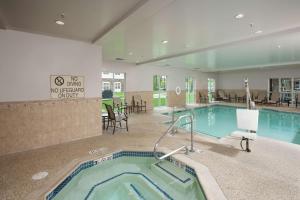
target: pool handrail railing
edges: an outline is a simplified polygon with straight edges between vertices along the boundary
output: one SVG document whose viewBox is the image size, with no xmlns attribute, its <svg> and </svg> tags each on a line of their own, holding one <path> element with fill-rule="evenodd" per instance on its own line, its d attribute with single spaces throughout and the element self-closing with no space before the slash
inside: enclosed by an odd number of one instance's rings
<svg viewBox="0 0 300 200">
<path fill-rule="evenodd" d="M 188 148 L 185 145 L 163 156 L 159 157 L 157 155 L 157 149 L 160 142 L 172 129 L 173 131 L 173 129 L 177 123 L 179 121 L 184 118 L 189 118 L 190 120 L 190 122 L 186 124 L 191 124 L 191 149 L 189 150 L 190 152 L 194 152 L 193 143 L 194 143 L 193 138 L 193 115 L 191 114 L 187 114 L 185 115 L 179 116 L 169 127 L 165 133 L 158 139 L 154 146 L 154 150 L 153 150 L 155 158 L 159 160 L 161 160 L 172 155 L 181 150 L 184 148 L 186 151 L 186 155 L 188 152 Z"/>
</svg>

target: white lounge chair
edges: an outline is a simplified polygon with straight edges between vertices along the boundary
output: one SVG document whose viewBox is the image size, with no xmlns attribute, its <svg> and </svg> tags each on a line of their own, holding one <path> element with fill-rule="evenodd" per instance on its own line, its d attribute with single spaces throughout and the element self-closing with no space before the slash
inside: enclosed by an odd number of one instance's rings
<svg viewBox="0 0 300 200">
<path fill-rule="evenodd" d="M 241 143 L 240 141 L 241 148 L 247 152 L 251 152 L 251 150 L 249 148 L 249 140 L 255 140 L 257 135 L 256 133 L 258 128 L 258 123 L 259 111 L 257 110 L 238 109 L 236 110 L 237 122 L 237 127 L 241 130 L 234 131 L 231 135 L 236 137 L 240 137 L 241 139 Z M 246 149 L 243 148 L 243 141 L 246 141 Z"/>
</svg>

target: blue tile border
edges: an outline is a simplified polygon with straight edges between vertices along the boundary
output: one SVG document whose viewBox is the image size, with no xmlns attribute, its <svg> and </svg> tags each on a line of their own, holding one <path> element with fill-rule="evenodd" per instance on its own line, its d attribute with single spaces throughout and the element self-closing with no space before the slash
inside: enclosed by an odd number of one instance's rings
<svg viewBox="0 0 300 200">
<path fill-rule="evenodd" d="M 150 183 L 164 195 L 167 199 L 172 200 L 174 199 L 167 193 L 167 192 L 162 189 L 148 177 L 142 173 L 136 172 L 125 172 L 120 174 L 119 174 L 107 179 L 96 184 L 91 188 L 87 195 L 84 199 L 84 200 L 88 200 L 88 199 L 92 193 L 95 188 L 105 183 L 110 181 L 123 175 L 139 175 L 146 179 L 149 183 Z"/>
<path fill-rule="evenodd" d="M 68 176 L 51 192 L 47 195 L 46 200 L 50 200 L 54 198 L 71 180 L 79 173 L 83 170 L 91 167 L 97 164 L 96 163 L 93 159 L 92 161 L 88 161 L 81 164 Z"/>
<path fill-rule="evenodd" d="M 120 151 L 101 158 L 100 159 L 87 161 L 82 163 L 74 170 L 60 183 L 49 193 L 47 193 L 45 199 L 48 200 L 52 200 L 70 181 L 78 174 L 83 170 L 87 169 L 94 166 L 106 161 L 119 158 L 122 157 L 154 157 L 154 153 L 151 151 L 152 152 L 146 151 Z M 176 166 L 182 168 L 184 168 L 186 172 L 194 176 L 198 181 L 199 182 L 198 178 L 194 169 L 177 160 L 172 157 L 169 157 L 165 159 L 172 163 Z M 159 167 L 167 173 L 184 183 L 189 181 L 188 179 L 184 180 L 182 180 L 167 170 L 163 168 L 159 165 L 156 165 Z M 170 196 L 162 190 L 152 181 L 147 177 L 144 175 L 143 175 L 146 179 L 148 178 L 150 181 L 156 188 L 164 193 L 166 197 Z M 161 156 L 165 154 L 161 152 L 157 152 L 158 156 Z M 135 174 L 132 172 L 125 172 L 127 173 L 131 173 Z M 170 199 L 172 199 L 171 196 Z M 138 174 L 140 173 L 135 173 Z"/>
</svg>

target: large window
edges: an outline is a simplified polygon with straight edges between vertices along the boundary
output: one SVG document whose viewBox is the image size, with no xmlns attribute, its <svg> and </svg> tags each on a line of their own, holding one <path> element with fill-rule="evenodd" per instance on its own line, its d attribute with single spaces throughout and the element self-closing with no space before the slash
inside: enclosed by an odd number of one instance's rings
<svg viewBox="0 0 300 200">
<path fill-rule="evenodd" d="M 279 95 L 281 99 L 282 102 L 286 102 L 290 100 L 293 100 L 295 95 L 297 95 L 297 93 L 300 93 L 300 78 L 287 77 L 283 77 L 281 78 L 270 78 L 269 81 L 269 86 L 268 95 L 269 99 L 271 98 L 273 93 L 279 93 Z"/>
</svg>

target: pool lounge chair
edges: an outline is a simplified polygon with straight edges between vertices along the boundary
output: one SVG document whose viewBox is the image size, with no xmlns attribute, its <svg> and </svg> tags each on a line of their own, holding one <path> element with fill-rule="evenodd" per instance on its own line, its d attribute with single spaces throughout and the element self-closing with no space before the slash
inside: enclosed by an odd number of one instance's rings
<svg viewBox="0 0 300 200">
<path fill-rule="evenodd" d="M 237 95 L 233 92 L 229 92 L 229 101 L 232 102 L 236 102 L 237 98 Z"/>
<path fill-rule="evenodd" d="M 200 91 L 199 93 L 199 99 L 200 103 L 208 103 L 208 96 L 203 94 L 202 95 Z"/>
<path fill-rule="evenodd" d="M 258 93 L 256 97 L 255 95 L 254 102 L 257 104 L 262 104 L 266 102 L 267 100 L 267 96 L 263 93 Z"/>
<path fill-rule="evenodd" d="M 223 90 L 218 90 L 218 100 L 227 101 L 229 101 L 229 99 Z"/>
<path fill-rule="evenodd" d="M 281 104 L 280 97 L 278 92 L 274 92 L 270 94 L 270 98 L 267 102 L 268 104 L 275 105 L 277 106 Z"/>
<path fill-rule="evenodd" d="M 236 102 L 242 103 L 246 102 L 246 95 L 245 91 L 237 91 L 236 98 Z"/>
<path fill-rule="evenodd" d="M 128 132 L 128 118 L 126 113 L 120 113 L 119 110 L 116 114 L 113 110 L 111 105 L 105 104 L 104 104 L 107 110 L 108 115 L 107 118 L 107 124 L 106 131 L 108 128 L 110 123 L 112 128 L 113 126 L 113 134 L 115 133 L 115 129 L 118 128 L 122 128 L 122 121 L 125 121 L 126 125 L 126 129 Z M 119 124 L 119 126 L 115 126 L 117 125 L 118 122 Z"/>
<path fill-rule="evenodd" d="M 256 131 L 257 133 L 258 126 L 258 122 L 259 112 L 258 110 L 238 109 L 236 110 L 237 122 L 237 126 L 239 130 L 233 132 L 231 135 L 232 136 L 241 138 L 241 140 L 240 145 L 243 150 L 247 152 L 251 152 L 250 148 L 249 147 L 249 140 L 255 140 L 257 136 Z M 247 142 L 246 143 L 246 148 L 243 147 L 243 141 Z"/>
</svg>

